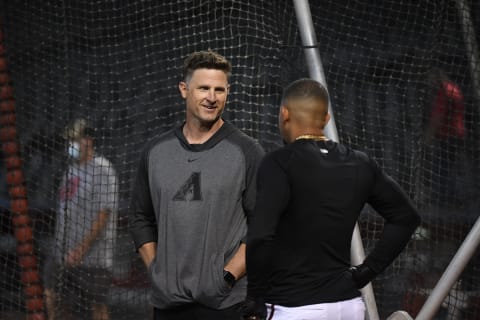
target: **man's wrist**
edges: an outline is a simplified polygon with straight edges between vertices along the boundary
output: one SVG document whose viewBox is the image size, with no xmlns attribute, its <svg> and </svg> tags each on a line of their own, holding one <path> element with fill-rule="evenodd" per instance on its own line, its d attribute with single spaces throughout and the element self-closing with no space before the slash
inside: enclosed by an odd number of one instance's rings
<svg viewBox="0 0 480 320">
<path fill-rule="evenodd" d="M 377 274 L 366 265 L 365 264 L 361 264 L 357 266 L 353 266 L 348 270 L 351 272 L 353 280 L 354 280 L 356 284 L 358 289 L 360 289 L 367 285 L 370 281 L 374 279 L 376 275 Z"/>
<path fill-rule="evenodd" d="M 224 280 L 228 285 L 231 288 L 233 288 L 236 283 L 236 279 L 234 275 L 228 271 L 227 270 L 223 270 L 223 276 Z"/>
</svg>

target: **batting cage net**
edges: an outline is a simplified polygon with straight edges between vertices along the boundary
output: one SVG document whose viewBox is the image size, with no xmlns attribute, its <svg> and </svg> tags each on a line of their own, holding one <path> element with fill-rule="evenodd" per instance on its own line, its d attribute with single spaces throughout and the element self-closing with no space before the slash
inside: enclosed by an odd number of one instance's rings
<svg viewBox="0 0 480 320">
<path fill-rule="evenodd" d="M 111 319 L 148 319 L 151 315 L 148 297 L 151 286 L 127 230 L 130 198 L 140 152 L 147 141 L 183 121 L 185 107 L 178 90 L 183 59 L 192 51 L 212 49 L 227 57 L 233 64 L 230 94 L 224 118 L 255 138 L 269 151 L 281 145 L 277 127 L 277 113 L 283 86 L 309 74 L 293 5 L 290 1 L 148 1 L 83 1 L 64 0 L 58 1 L 0 1 L 0 131 L 2 163 L 0 174 L 0 319 L 45 319 L 47 310 L 59 319 L 88 319 L 92 313 L 108 314 Z M 336 1 L 310 1 L 313 21 L 340 140 L 344 144 L 368 152 L 408 193 L 419 208 L 424 221 L 407 248 L 395 262 L 372 283 L 381 319 L 402 308 L 414 316 L 423 304 L 479 214 L 480 128 L 479 59 L 480 5 L 475 1 L 432 0 Z M 480 285 L 479 254 L 474 255 L 437 314 L 438 319 L 480 319 Z M 366 206 L 359 222 L 365 250 L 369 251 L 382 232 L 383 220 Z M 79 131 L 86 131 L 95 150 L 95 163 L 82 170 L 71 160 L 81 147 L 76 139 Z M 86 253 L 74 252 L 76 240 L 93 233 L 99 242 Z M 94 233 L 92 212 L 98 210 L 99 202 L 108 206 L 101 233 Z M 70 267 L 83 258 L 85 268 Z"/>
</svg>

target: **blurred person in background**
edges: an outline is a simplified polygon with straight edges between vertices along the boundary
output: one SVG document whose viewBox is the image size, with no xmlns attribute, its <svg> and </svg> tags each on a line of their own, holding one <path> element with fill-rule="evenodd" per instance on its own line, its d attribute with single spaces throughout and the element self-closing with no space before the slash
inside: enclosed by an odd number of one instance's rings
<svg viewBox="0 0 480 320">
<path fill-rule="evenodd" d="M 74 304 L 81 304 L 91 308 L 91 320 L 109 320 L 109 312 L 107 304 L 109 290 L 112 278 L 113 260 L 116 232 L 118 197 L 118 181 L 115 171 L 111 162 L 95 152 L 94 130 L 85 119 L 76 119 L 65 129 L 64 137 L 68 142 L 68 154 L 69 164 L 61 183 L 59 194 L 59 203 L 57 211 L 53 250 L 45 265 L 44 280 L 46 303 L 49 320 L 66 318 L 67 314 L 58 312 L 62 308 L 56 305 L 60 299 L 56 292 L 61 292 L 64 300 L 63 295 L 68 292 L 73 294 Z"/>
<path fill-rule="evenodd" d="M 457 183 L 455 168 L 460 165 L 459 160 L 459 156 L 464 149 L 466 132 L 465 125 L 465 114 L 464 97 L 459 86 L 452 81 L 442 69 L 434 68 L 427 75 L 432 95 L 425 132 L 425 142 L 433 147 L 432 161 L 432 192 L 431 201 L 443 208 L 456 208 L 460 205 L 459 200 L 458 191 L 455 187 Z"/>
</svg>

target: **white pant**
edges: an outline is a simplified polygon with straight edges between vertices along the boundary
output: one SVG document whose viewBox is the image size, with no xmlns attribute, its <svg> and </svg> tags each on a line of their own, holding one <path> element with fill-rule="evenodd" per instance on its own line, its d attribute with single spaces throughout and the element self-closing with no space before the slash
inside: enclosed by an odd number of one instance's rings
<svg viewBox="0 0 480 320">
<path fill-rule="evenodd" d="M 277 320 L 364 320 L 365 316 L 365 306 L 361 297 L 355 298 L 354 299 L 331 303 L 326 303 L 302 306 L 298 307 L 285 307 L 277 305 L 273 305 L 267 304 L 268 315 L 266 319 Z"/>
</svg>

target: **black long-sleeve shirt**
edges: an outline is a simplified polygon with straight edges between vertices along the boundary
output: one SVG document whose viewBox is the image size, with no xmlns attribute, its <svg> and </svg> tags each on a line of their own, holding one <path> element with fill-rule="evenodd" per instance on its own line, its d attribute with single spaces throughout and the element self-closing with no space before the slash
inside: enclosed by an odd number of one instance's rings
<svg viewBox="0 0 480 320">
<path fill-rule="evenodd" d="M 304 305 L 340 301 L 360 296 L 349 271 L 351 240 L 355 224 L 364 205 L 368 202 L 385 220 L 383 234 L 373 250 L 363 262 L 376 273 L 383 271 L 402 251 L 421 220 L 412 202 L 399 186 L 387 175 L 366 154 L 346 147 L 331 141 L 318 141 L 301 139 L 269 154 L 263 159 L 258 172 L 256 206 L 248 221 L 247 251 L 248 295 L 254 298 L 263 298 L 269 303 L 292 307 Z"/>
</svg>

